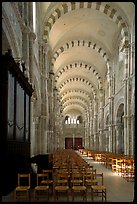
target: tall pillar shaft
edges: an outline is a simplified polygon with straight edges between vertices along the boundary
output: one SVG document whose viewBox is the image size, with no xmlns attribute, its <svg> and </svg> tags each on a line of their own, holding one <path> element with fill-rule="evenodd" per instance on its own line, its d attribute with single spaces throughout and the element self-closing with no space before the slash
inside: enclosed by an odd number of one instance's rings
<svg viewBox="0 0 137 204">
<path fill-rule="evenodd" d="M 22 47 L 23 51 L 22 49 L 23 56 L 22 56 L 24 63 L 25 61 L 25 66 L 26 70 L 25 73 L 29 80 L 30 75 L 29 77 L 29 32 L 28 34 L 27 30 L 24 30 L 22 36 Z"/>
<path fill-rule="evenodd" d="M 98 150 L 98 144 L 99 146 L 98 141 L 97 127 L 97 111 L 98 109 L 97 104 L 97 100 L 95 97 L 93 101 L 94 109 L 94 121 L 93 125 L 94 131 L 94 146 L 95 150 Z"/>
<path fill-rule="evenodd" d="M 109 150 L 110 152 L 114 152 L 114 145 L 113 130 L 113 108 L 112 93 L 112 80 L 110 77 L 109 84 L 109 143 L 110 141 L 109 146 Z"/>
<path fill-rule="evenodd" d="M 103 109 L 104 105 L 104 93 L 103 89 L 100 89 L 100 115 L 99 122 L 100 120 L 100 125 L 99 130 L 100 128 L 99 139 L 99 150 L 102 151 L 104 150 L 104 140 L 105 142 L 104 137 L 104 130 L 103 132 L 104 128 L 104 107 Z"/>
<path fill-rule="evenodd" d="M 33 86 L 34 84 L 34 72 L 33 74 L 34 70 L 34 57 L 33 46 L 35 35 L 34 33 L 30 33 L 29 38 L 29 70 L 30 80 L 30 84 L 31 82 Z"/>
<path fill-rule="evenodd" d="M 131 121 L 131 95 L 130 78 L 130 62 L 129 55 L 130 57 L 129 51 L 130 53 L 129 48 L 126 48 L 125 51 L 125 70 L 124 87 L 124 101 L 125 99 L 124 104 L 124 154 L 129 155 L 131 151 Z"/>
</svg>

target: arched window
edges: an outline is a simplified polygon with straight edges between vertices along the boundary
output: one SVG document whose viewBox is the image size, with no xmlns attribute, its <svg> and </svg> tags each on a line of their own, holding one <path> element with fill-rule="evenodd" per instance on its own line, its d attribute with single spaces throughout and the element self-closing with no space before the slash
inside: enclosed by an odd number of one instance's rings
<svg viewBox="0 0 137 204">
<path fill-rule="evenodd" d="M 77 121 L 80 121 L 78 122 L 77 123 L 77 124 L 82 123 L 82 116 L 77 116 Z"/>
<path fill-rule="evenodd" d="M 65 124 L 68 124 L 68 120 L 69 116 L 65 116 L 65 122 L 64 120 Z"/>
<path fill-rule="evenodd" d="M 66 116 L 64 122 L 66 124 L 80 124 L 82 121 L 82 119 L 80 115 L 79 117 L 73 116 Z"/>
</svg>

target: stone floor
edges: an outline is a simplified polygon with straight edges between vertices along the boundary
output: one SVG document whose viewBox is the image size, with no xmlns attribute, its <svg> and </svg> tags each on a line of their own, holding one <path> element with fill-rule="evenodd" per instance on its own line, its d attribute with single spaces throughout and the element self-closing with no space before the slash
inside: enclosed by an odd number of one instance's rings
<svg viewBox="0 0 137 204">
<path fill-rule="evenodd" d="M 96 162 L 90 157 L 88 158 L 87 156 L 81 155 L 83 159 L 84 159 L 94 167 L 94 170 L 95 168 L 97 172 L 102 172 L 104 176 L 104 185 L 106 186 L 107 192 L 107 202 L 131 202 L 135 201 L 134 198 L 135 191 L 134 182 L 129 181 L 128 183 L 124 178 L 123 178 L 117 175 L 109 169 L 108 169 L 103 165 Z M 92 192 L 88 191 L 87 196 L 87 201 L 83 201 L 83 198 L 81 194 L 76 195 L 74 202 L 92 202 L 91 199 L 91 193 Z M 33 189 L 31 192 L 31 198 L 30 202 L 55 202 L 52 194 L 49 195 L 49 200 L 47 200 L 47 198 L 40 199 L 36 201 L 34 201 L 33 196 Z M 3 196 L 2 201 L 3 202 L 14 202 L 13 197 L 13 192 L 6 196 Z M 66 195 L 62 195 L 64 194 L 60 195 L 59 194 L 59 198 L 57 202 L 67 202 L 67 200 Z M 100 202 L 101 200 L 100 198 L 96 197 L 94 202 Z M 69 202 L 72 202 L 72 197 L 70 195 L 69 199 Z M 79 155 L 81 154 L 77 151 L 77 152 Z M 17 201 L 20 202 L 22 201 Z"/>
</svg>

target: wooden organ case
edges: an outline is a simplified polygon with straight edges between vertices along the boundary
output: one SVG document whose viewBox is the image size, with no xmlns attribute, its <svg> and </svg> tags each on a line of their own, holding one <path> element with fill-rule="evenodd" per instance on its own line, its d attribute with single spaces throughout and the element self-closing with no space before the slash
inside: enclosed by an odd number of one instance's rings
<svg viewBox="0 0 137 204">
<path fill-rule="evenodd" d="M 31 85 L 28 81 L 24 74 L 24 70 L 21 70 L 18 63 L 16 63 L 14 59 L 11 55 L 6 54 L 2 56 L 2 66 L 0 70 L 1 82 L 1 88 L 0 86 L 1 94 L 1 110 L 2 114 L 1 123 L 2 130 L 1 131 L 1 157 L 1 161 L 2 177 L 1 188 L 2 195 L 6 195 L 12 191 L 17 184 L 17 174 L 20 172 L 26 172 L 30 171 L 30 115 L 31 101 L 30 101 L 32 94 L 33 90 Z"/>
</svg>

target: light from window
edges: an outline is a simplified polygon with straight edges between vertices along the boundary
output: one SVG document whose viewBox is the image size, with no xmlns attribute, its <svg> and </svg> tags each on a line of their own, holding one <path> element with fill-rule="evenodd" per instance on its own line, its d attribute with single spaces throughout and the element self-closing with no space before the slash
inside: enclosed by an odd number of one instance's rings
<svg viewBox="0 0 137 204">
<path fill-rule="evenodd" d="M 78 124 L 76 125 L 80 124 L 80 123 L 79 119 L 73 117 L 69 117 L 65 119 L 65 124 Z"/>
<path fill-rule="evenodd" d="M 77 124 L 79 124 L 79 120 L 77 120 Z"/>
<path fill-rule="evenodd" d="M 74 124 L 76 124 L 76 118 L 74 118 Z"/>
<path fill-rule="evenodd" d="M 33 2 L 33 30 L 35 33 L 36 29 L 36 2 Z"/>
<path fill-rule="evenodd" d="M 70 124 L 70 118 L 68 118 L 68 124 Z"/>
<path fill-rule="evenodd" d="M 71 124 L 73 124 L 73 118 L 71 118 Z"/>
</svg>

